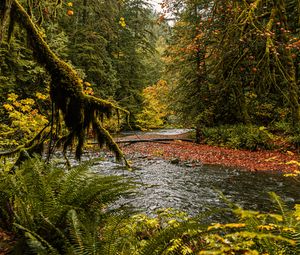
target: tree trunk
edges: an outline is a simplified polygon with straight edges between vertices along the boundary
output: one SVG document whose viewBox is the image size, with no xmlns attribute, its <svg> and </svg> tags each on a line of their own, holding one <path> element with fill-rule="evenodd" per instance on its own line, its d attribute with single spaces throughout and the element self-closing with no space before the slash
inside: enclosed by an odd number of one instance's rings
<svg viewBox="0 0 300 255">
<path fill-rule="evenodd" d="M 195 142 L 198 144 L 200 144 L 202 139 L 203 134 L 202 133 L 202 128 L 199 124 L 198 126 L 197 124 L 196 129 Z"/>
<path fill-rule="evenodd" d="M 12 2 L 12 0 L 1 0 L 0 7 L 0 44 L 2 41 L 5 30 L 6 29 L 8 20 L 10 13 Z"/>
</svg>

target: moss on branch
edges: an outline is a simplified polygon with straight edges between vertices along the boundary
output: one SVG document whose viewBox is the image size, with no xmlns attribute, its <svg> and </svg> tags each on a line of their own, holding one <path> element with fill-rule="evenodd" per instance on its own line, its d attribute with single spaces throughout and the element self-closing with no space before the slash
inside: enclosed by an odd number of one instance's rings
<svg viewBox="0 0 300 255">
<path fill-rule="evenodd" d="M 51 77 L 50 92 L 50 96 L 56 112 L 61 112 L 65 123 L 69 133 L 62 139 L 64 150 L 76 142 L 76 158 L 80 159 L 83 149 L 88 128 L 92 127 L 97 136 L 100 146 L 107 145 L 109 149 L 115 153 L 117 159 L 124 159 L 126 165 L 129 166 L 122 152 L 118 146 L 113 140 L 108 131 L 102 125 L 99 119 L 102 120 L 104 115 L 110 117 L 113 111 L 119 112 L 120 111 L 128 115 L 127 111 L 108 101 L 84 94 L 83 89 L 83 82 L 75 70 L 68 64 L 59 58 L 49 47 L 43 38 L 37 27 L 21 4 L 16 0 L 12 1 L 11 10 L 14 14 L 14 21 L 18 23 L 21 28 L 25 29 L 28 35 L 28 39 L 36 59 L 49 73 Z M 31 154 L 33 144 L 41 137 L 35 137 L 30 143 L 19 148 L 13 152 L 27 151 Z M 59 114 L 55 114 L 52 123 L 60 123 Z"/>
</svg>

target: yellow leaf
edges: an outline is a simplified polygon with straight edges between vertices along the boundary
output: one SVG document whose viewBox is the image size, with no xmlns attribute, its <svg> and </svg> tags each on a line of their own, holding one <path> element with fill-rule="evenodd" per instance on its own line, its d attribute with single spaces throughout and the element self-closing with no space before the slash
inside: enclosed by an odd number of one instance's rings
<svg viewBox="0 0 300 255">
<path fill-rule="evenodd" d="M 272 230 L 276 229 L 276 226 L 274 224 L 271 224 L 267 225 L 259 225 L 257 228 L 260 230 Z"/>
<path fill-rule="evenodd" d="M 7 111 L 11 111 L 15 109 L 14 108 L 12 105 L 8 104 L 4 104 L 3 106 Z"/>
<path fill-rule="evenodd" d="M 13 105 L 19 108 L 21 105 L 19 102 L 15 101 L 14 100 Z"/>
<path fill-rule="evenodd" d="M 227 223 L 229 224 L 225 224 L 224 227 L 231 228 L 241 228 L 247 226 L 243 223 Z"/>
<path fill-rule="evenodd" d="M 288 174 L 285 174 L 282 176 L 287 177 L 296 177 L 299 175 L 292 173 Z"/>
<path fill-rule="evenodd" d="M 289 165 L 294 164 L 298 166 L 300 166 L 300 162 L 299 162 L 295 160 L 292 160 L 285 163 L 285 164 Z"/>
<path fill-rule="evenodd" d="M 267 162 L 272 161 L 276 159 L 277 157 L 278 156 L 273 156 L 275 157 L 271 157 L 264 160 Z"/>
<path fill-rule="evenodd" d="M 30 98 L 28 98 L 20 100 L 21 103 L 27 105 L 32 105 L 36 102 L 34 100 Z"/>
<path fill-rule="evenodd" d="M 31 107 L 27 105 L 24 105 L 20 107 L 21 111 L 26 112 L 27 112 L 31 111 Z"/>
<path fill-rule="evenodd" d="M 208 227 L 207 230 L 209 231 L 213 229 L 218 229 L 222 227 L 223 226 L 219 223 L 215 223 L 217 224 L 214 224 Z"/>
<path fill-rule="evenodd" d="M 45 95 L 39 92 L 38 93 L 37 91 L 36 96 L 38 99 L 45 100 L 47 97 L 47 95 Z"/>
<path fill-rule="evenodd" d="M 10 93 L 9 95 L 8 93 L 8 98 L 6 98 L 10 101 L 14 101 L 12 102 L 16 101 L 16 100 L 18 97 L 19 96 L 14 93 Z"/>
<path fill-rule="evenodd" d="M 119 23 L 121 27 L 124 27 L 122 28 L 126 27 L 125 17 L 124 19 L 124 17 L 120 17 Z"/>
<path fill-rule="evenodd" d="M 295 208 L 294 216 L 295 216 L 297 220 L 300 220 L 300 204 L 296 204 L 294 208 Z"/>
</svg>

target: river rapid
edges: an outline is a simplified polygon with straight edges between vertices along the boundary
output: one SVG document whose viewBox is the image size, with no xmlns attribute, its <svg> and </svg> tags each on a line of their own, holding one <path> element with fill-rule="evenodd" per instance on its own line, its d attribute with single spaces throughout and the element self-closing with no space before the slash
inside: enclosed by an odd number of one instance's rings
<svg viewBox="0 0 300 255">
<path fill-rule="evenodd" d="M 239 169 L 213 165 L 205 165 L 194 167 L 183 165 L 179 165 L 159 159 L 155 159 L 149 160 L 141 158 L 137 158 L 133 160 L 134 171 L 130 172 L 118 164 L 108 161 L 100 161 L 92 166 L 92 171 L 100 174 L 111 175 L 109 174 L 119 175 L 132 178 L 141 184 L 137 194 L 131 197 L 123 198 L 119 200 L 118 204 L 123 205 L 127 204 L 142 212 L 153 214 L 157 209 L 170 207 L 184 211 L 191 215 L 196 215 L 217 208 L 224 208 L 228 206 L 220 194 L 221 193 L 229 200 L 245 209 L 250 209 L 262 211 L 273 211 L 276 207 L 270 200 L 269 192 L 274 192 L 281 197 L 286 204 L 291 207 L 296 203 L 300 203 L 299 183 L 295 179 L 284 177 L 281 173 L 263 172 L 251 172 Z"/>
</svg>

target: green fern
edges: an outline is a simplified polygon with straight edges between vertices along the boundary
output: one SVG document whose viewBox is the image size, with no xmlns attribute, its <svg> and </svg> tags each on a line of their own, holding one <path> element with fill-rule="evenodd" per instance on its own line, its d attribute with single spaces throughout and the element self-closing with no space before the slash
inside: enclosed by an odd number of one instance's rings
<svg viewBox="0 0 300 255">
<path fill-rule="evenodd" d="M 113 176 L 102 176 L 89 171 L 89 164 L 84 164 L 69 170 L 46 164 L 36 159 L 30 159 L 14 174 L 0 173 L 0 186 L 2 195 L 0 201 L 1 205 L 0 210 L 1 215 L 7 215 L 6 218 L 10 218 L 14 224 L 10 226 L 10 230 L 18 233 L 20 243 L 26 240 L 28 246 L 33 254 L 54 254 L 54 249 L 57 254 L 99 254 L 102 248 L 101 241 L 99 234 L 99 229 L 105 225 L 114 213 L 106 208 L 121 196 L 132 192 L 134 185 L 132 181 Z M 3 206 L 10 203 L 12 211 L 10 211 Z M 4 227 L 4 223 L 0 222 L 0 227 Z"/>
<path fill-rule="evenodd" d="M 27 240 L 28 245 L 32 251 L 36 254 L 46 254 L 57 255 L 59 254 L 57 250 L 43 238 L 39 235 L 29 229 L 26 228 L 20 225 L 15 223 L 14 225 L 19 229 L 25 232 L 25 237 L 26 237 L 28 241 Z"/>
</svg>

